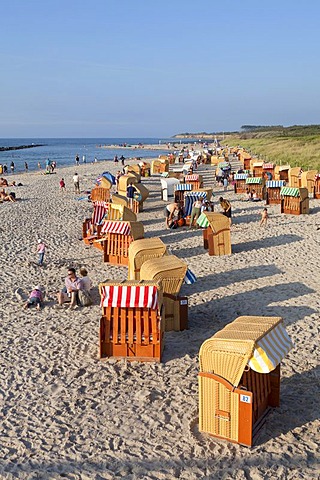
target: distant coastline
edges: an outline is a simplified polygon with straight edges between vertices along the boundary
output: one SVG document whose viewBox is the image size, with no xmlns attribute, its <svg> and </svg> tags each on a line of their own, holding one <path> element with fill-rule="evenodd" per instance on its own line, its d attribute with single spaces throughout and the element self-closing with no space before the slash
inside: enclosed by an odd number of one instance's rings
<svg viewBox="0 0 320 480">
<path fill-rule="evenodd" d="M 46 146 L 43 144 L 31 144 L 27 145 L 12 146 L 6 147 L 0 147 L 0 151 L 11 151 L 25 149 L 39 147 Z"/>
</svg>

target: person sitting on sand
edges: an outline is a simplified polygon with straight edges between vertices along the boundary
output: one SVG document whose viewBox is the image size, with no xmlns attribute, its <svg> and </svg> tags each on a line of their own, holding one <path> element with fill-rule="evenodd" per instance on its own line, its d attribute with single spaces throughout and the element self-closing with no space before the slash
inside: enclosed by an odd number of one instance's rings
<svg viewBox="0 0 320 480">
<path fill-rule="evenodd" d="M 79 301 L 78 298 L 78 291 L 83 289 L 83 283 L 81 279 L 77 277 L 75 268 L 71 267 L 68 270 L 68 275 L 65 279 L 65 287 L 57 294 L 58 302 L 58 307 L 62 307 L 65 302 L 71 302 L 69 309 L 77 309 Z"/>
<path fill-rule="evenodd" d="M 172 223 L 173 219 L 173 217 L 178 215 L 177 212 L 179 212 L 179 204 L 175 202 L 170 204 L 165 207 L 164 211 L 166 226 L 167 229 L 170 228 L 170 224 Z"/>
<path fill-rule="evenodd" d="M 8 186 L 8 181 L 4 178 L 0 178 L 0 186 Z"/>
<path fill-rule="evenodd" d="M 6 189 L 1 189 L 0 192 L 0 201 L 7 201 L 16 202 L 15 196 L 11 193 L 9 194 L 4 190 Z"/>
<path fill-rule="evenodd" d="M 83 287 L 83 290 L 90 291 L 92 288 L 92 280 L 89 278 L 87 269 L 85 267 L 81 267 L 79 271 L 80 275 L 81 275 L 81 279 Z"/>
<path fill-rule="evenodd" d="M 42 288 L 38 285 L 30 293 L 28 301 L 25 303 L 23 308 L 26 309 L 27 309 L 33 305 L 36 305 L 36 309 L 39 310 L 40 310 L 43 305 L 43 295 L 41 289 Z"/>
<path fill-rule="evenodd" d="M 252 190 L 252 201 L 260 201 L 260 199 L 257 194 L 255 190 Z"/>
</svg>

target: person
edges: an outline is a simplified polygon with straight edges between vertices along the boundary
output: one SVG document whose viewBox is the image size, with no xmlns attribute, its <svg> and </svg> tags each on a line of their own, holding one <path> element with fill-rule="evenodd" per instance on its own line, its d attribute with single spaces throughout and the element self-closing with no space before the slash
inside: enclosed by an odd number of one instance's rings
<svg viewBox="0 0 320 480">
<path fill-rule="evenodd" d="M 9 194 L 10 193 L 7 193 L 5 189 L 1 189 L 0 192 L 0 200 L 3 201 L 9 201 L 14 202 L 16 201 L 15 194 L 13 192 Z"/>
<path fill-rule="evenodd" d="M 43 295 L 41 289 L 41 288 L 38 284 L 31 292 L 28 300 L 24 305 L 23 309 L 27 309 L 33 305 L 36 305 L 36 310 L 40 310 L 43 304 Z"/>
<path fill-rule="evenodd" d="M 122 166 L 124 166 L 125 162 L 125 158 L 122 154 L 120 158 Z"/>
<path fill-rule="evenodd" d="M 251 201 L 252 199 L 252 194 L 249 189 L 248 187 L 246 190 L 246 194 L 245 201 Z"/>
<path fill-rule="evenodd" d="M 179 204 L 175 202 L 166 206 L 164 210 L 165 220 L 166 227 L 167 229 L 171 227 L 170 226 L 175 216 L 177 216 L 179 212 Z"/>
<path fill-rule="evenodd" d="M 51 173 L 54 173 L 54 171 L 56 167 L 56 162 L 54 161 L 52 161 L 51 166 Z"/>
<path fill-rule="evenodd" d="M 79 177 L 78 173 L 75 173 L 73 177 L 73 178 L 75 193 L 80 193 L 80 190 Z"/>
<path fill-rule="evenodd" d="M 116 189 L 118 192 L 119 188 L 119 180 L 122 175 L 121 171 L 118 170 L 115 177 L 116 183 Z"/>
<path fill-rule="evenodd" d="M 268 213 L 267 208 L 264 208 L 262 212 L 261 213 L 261 217 L 260 226 L 264 225 L 267 226 L 267 221 L 269 217 Z"/>
<path fill-rule="evenodd" d="M 223 210 L 222 214 L 229 218 L 229 222 L 231 226 L 232 221 L 231 217 L 232 213 L 231 205 L 230 202 L 222 197 L 219 198 L 221 208 L 223 209 Z"/>
<path fill-rule="evenodd" d="M 130 207 L 133 205 L 133 201 L 135 192 L 136 192 L 136 188 L 131 181 L 129 185 L 127 188 L 127 198 L 129 199 L 129 203 Z"/>
<path fill-rule="evenodd" d="M 76 167 L 77 166 L 79 166 L 79 161 L 80 159 L 78 153 L 75 158 Z"/>
<path fill-rule="evenodd" d="M 68 275 L 65 279 L 65 287 L 57 294 L 58 302 L 58 306 L 59 308 L 63 307 L 63 303 L 71 301 L 69 309 L 76 309 L 78 306 L 78 291 L 83 289 L 83 284 L 82 279 L 77 277 L 75 268 L 71 267 L 68 270 Z"/>
<path fill-rule="evenodd" d="M 224 191 L 227 191 L 228 184 L 228 180 L 227 177 L 224 177 L 223 179 L 223 183 Z"/>
<path fill-rule="evenodd" d="M 28 163 L 26 162 L 24 163 L 25 167 L 25 171 L 28 172 Z"/>
<path fill-rule="evenodd" d="M 92 282 L 88 275 L 88 272 L 86 268 L 85 267 L 81 267 L 79 271 L 80 274 L 82 278 L 81 277 L 83 288 L 83 290 L 90 291 L 92 288 Z"/>
<path fill-rule="evenodd" d="M 201 213 L 202 203 L 203 205 L 203 200 L 200 198 L 196 200 L 195 201 L 192 206 L 190 221 L 190 225 L 189 228 L 191 228 L 194 226 L 193 223 L 196 222 L 199 217 Z"/>
<path fill-rule="evenodd" d="M 114 157 L 114 163 L 118 163 L 118 157 L 116 154 Z"/>
<path fill-rule="evenodd" d="M 10 165 L 11 173 L 14 173 L 15 165 L 13 161 L 12 161 Z"/>
<path fill-rule="evenodd" d="M 65 183 L 64 178 L 61 178 L 60 182 L 59 183 L 59 187 L 61 192 L 65 192 L 66 191 L 66 187 Z"/>
<path fill-rule="evenodd" d="M 0 186 L 8 186 L 8 181 L 4 178 L 1 177 L 0 180 Z"/>
<path fill-rule="evenodd" d="M 253 188 L 252 193 L 252 201 L 260 201 L 260 199 L 257 194 L 255 190 Z"/>
<path fill-rule="evenodd" d="M 40 160 L 37 165 L 39 170 L 41 169 L 41 165 Z"/>
<path fill-rule="evenodd" d="M 6 164 L 4 164 L 3 167 L 3 174 L 7 174 L 8 168 Z"/>
<path fill-rule="evenodd" d="M 40 238 L 38 241 L 37 249 L 37 253 L 39 254 L 38 264 L 39 266 L 43 266 L 43 262 L 45 253 L 47 246 Z"/>
<path fill-rule="evenodd" d="M 51 167 L 51 162 L 49 158 L 46 160 L 46 172 L 49 173 L 50 173 Z"/>
<path fill-rule="evenodd" d="M 83 164 L 86 164 L 86 155 L 84 155 L 83 154 L 82 159 Z"/>
</svg>

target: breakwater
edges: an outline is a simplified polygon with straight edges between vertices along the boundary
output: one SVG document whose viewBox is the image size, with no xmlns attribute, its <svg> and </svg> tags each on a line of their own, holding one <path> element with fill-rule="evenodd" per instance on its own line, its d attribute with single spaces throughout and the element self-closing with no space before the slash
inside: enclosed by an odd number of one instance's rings
<svg viewBox="0 0 320 480">
<path fill-rule="evenodd" d="M 30 144 L 28 145 L 10 146 L 0 146 L 0 151 L 9 151 L 25 149 L 39 147 L 45 146 L 45 144 Z"/>
</svg>

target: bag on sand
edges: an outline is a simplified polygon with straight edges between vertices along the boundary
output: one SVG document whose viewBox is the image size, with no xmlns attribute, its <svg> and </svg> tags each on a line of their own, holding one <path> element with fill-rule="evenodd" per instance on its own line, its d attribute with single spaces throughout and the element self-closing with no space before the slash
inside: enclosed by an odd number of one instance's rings
<svg viewBox="0 0 320 480">
<path fill-rule="evenodd" d="M 81 306 L 88 306 L 92 305 L 93 302 L 89 291 L 85 290 L 79 290 L 78 293 L 79 299 Z"/>
</svg>

